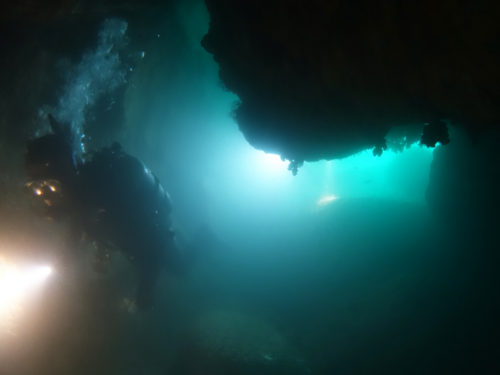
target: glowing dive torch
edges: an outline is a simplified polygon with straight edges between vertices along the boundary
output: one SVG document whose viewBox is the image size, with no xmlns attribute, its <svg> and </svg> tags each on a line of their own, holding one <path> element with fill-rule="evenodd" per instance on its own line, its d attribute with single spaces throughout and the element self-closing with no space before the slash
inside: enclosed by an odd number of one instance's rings
<svg viewBox="0 0 500 375">
<path fill-rule="evenodd" d="M 22 309 L 24 304 L 30 297 L 52 273 L 52 267 L 45 265 L 41 266 L 19 267 L 13 264 L 7 262 L 0 258 L 0 328 L 7 332 L 11 333 L 14 323 Z"/>
</svg>

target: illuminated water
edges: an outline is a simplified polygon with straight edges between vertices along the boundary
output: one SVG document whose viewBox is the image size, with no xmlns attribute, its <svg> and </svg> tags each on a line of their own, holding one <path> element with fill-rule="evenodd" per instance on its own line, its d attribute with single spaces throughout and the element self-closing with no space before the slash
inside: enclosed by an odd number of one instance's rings
<svg viewBox="0 0 500 375">
<path fill-rule="evenodd" d="M 72 52 L 81 59 L 72 63 L 67 82 L 56 88 L 57 100 L 41 97 L 37 105 L 39 110 L 67 120 L 90 136 L 89 144 L 98 147 L 117 139 L 128 152 L 142 159 L 170 192 L 174 207 L 172 217 L 180 247 L 196 248 L 200 255 L 188 274 L 178 277 L 164 273 L 161 278 L 154 309 L 139 312 L 133 302 L 135 284 L 134 267 L 116 251 L 107 274 L 100 274 L 91 269 L 95 249 L 90 241 L 79 250 L 68 248 L 63 236 L 71 230 L 63 223 L 44 222 L 28 209 L 24 194 L 13 194 L 17 209 L 2 207 L 1 250 L 6 257 L 15 253 L 27 259 L 36 255 L 39 264 L 50 264 L 54 270 L 41 295 L 19 319 L 17 334 L 1 337 L 0 374 L 363 374 L 450 373 L 461 368 L 475 331 L 489 328 L 471 306 L 483 300 L 468 292 L 478 286 L 469 282 L 476 274 L 467 265 L 476 260 L 464 250 L 474 246 L 476 239 L 435 215 L 426 198 L 433 159 L 443 145 L 434 150 L 414 144 L 402 152 L 388 150 L 376 158 L 370 149 L 342 160 L 307 162 L 294 177 L 279 156 L 251 148 L 229 115 L 237 98 L 223 89 L 217 78 L 217 65 L 198 43 L 208 28 L 208 17 L 201 2 L 180 3 L 163 14 L 165 21 L 149 28 L 129 19 L 130 59 L 120 60 L 106 48 L 111 41 L 101 34 L 91 48 Z M 124 102 L 123 107 L 106 110 L 113 97 Z M 125 28 L 123 22 L 107 23 L 117 28 L 120 40 Z M 0 272 L 0 307 L 5 286 Z M 14 211 L 12 217 L 2 213 Z"/>
</svg>

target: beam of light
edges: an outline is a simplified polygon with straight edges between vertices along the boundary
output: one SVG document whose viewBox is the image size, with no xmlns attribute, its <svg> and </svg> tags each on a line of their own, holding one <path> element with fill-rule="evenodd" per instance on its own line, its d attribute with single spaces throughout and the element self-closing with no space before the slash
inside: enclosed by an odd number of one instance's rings
<svg viewBox="0 0 500 375">
<path fill-rule="evenodd" d="M 288 169 L 289 161 L 281 159 L 280 155 L 270 153 L 266 153 L 261 151 L 256 150 L 253 156 L 256 167 L 260 169 L 264 174 L 271 174 L 288 173 Z"/>
<path fill-rule="evenodd" d="M 0 327 L 3 331 L 13 334 L 15 330 L 16 321 L 22 312 L 24 306 L 29 300 L 32 295 L 47 279 L 53 272 L 52 268 L 48 265 L 30 266 L 21 267 L 7 262 L 0 258 Z"/>
<path fill-rule="evenodd" d="M 324 206 L 338 199 L 338 197 L 332 194 L 328 195 L 326 195 L 322 197 L 317 201 L 317 205 L 320 206 Z"/>
<path fill-rule="evenodd" d="M 281 159 L 280 155 L 268 153 L 253 148 L 249 145 L 243 144 L 241 149 L 237 150 L 232 161 L 232 166 L 227 169 L 230 173 L 231 179 L 241 186 L 237 189 L 241 192 L 248 192 L 252 194 L 256 194 L 261 198 L 267 195 L 281 194 L 283 187 L 293 180 L 293 176 L 288 169 L 289 161 Z"/>
</svg>

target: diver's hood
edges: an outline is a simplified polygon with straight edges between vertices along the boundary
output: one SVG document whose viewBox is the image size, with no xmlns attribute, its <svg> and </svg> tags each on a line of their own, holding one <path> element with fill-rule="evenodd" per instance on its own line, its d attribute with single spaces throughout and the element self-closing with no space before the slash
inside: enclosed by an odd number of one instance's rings
<svg viewBox="0 0 500 375">
<path fill-rule="evenodd" d="M 49 114 L 49 119 L 52 129 L 52 133 L 30 140 L 27 144 L 27 148 L 25 156 L 25 165 L 28 176 L 31 180 L 50 179 L 55 179 L 64 183 L 76 175 L 76 166 L 74 161 L 73 140 L 68 126 L 64 126 L 56 121 Z"/>
</svg>

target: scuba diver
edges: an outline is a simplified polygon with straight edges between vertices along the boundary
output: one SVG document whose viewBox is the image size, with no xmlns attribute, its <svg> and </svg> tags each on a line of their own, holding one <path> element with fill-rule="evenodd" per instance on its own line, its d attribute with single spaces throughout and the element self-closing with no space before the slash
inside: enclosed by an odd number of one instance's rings
<svg viewBox="0 0 500 375">
<path fill-rule="evenodd" d="M 117 248 L 136 266 L 138 275 L 138 285 L 136 303 L 139 308 L 146 308 L 152 305 L 154 288 L 160 271 L 164 266 L 170 271 L 178 273 L 185 268 L 187 259 L 176 246 L 170 218 L 171 202 L 168 194 L 164 189 L 155 175 L 139 160 L 123 151 L 118 143 L 90 154 L 85 154 L 85 161 L 75 153 L 74 136 L 69 125 L 58 123 L 50 114 L 48 117 L 52 132 L 28 142 L 25 158 L 26 170 L 30 181 L 27 185 L 34 194 L 42 198 L 45 203 L 46 214 L 54 218 L 69 220 L 73 228 L 74 235 L 80 237 L 84 233 L 101 247 Z"/>
</svg>

